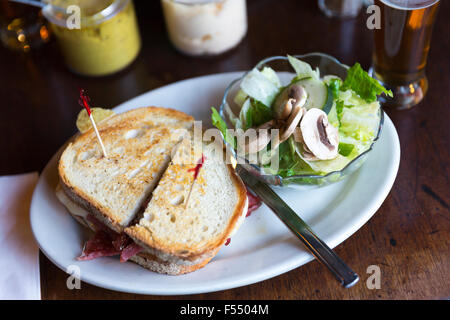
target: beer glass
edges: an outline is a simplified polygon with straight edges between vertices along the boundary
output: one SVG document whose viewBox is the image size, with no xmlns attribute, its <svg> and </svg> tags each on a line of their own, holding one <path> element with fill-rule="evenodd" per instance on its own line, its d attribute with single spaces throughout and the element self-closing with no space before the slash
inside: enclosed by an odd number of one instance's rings
<svg viewBox="0 0 450 320">
<path fill-rule="evenodd" d="M 441 0 L 374 0 L 381 10 L 381 28 L 374 30 L 374 45 L 372 75 L 386 87 L 394 92 L 394 98 L 382 97 L 380 102 L 385 106 L 400 109 L 408 109 L 419 103 L 427 93 L 428 83 L 425 72 L 432 31 Z"/>
</svg>

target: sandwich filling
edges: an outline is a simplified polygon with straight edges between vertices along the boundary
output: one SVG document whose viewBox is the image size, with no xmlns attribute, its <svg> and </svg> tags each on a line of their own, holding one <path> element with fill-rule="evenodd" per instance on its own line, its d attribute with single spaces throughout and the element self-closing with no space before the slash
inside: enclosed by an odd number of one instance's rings
<svg viewBox="0 0 450 320">
<path fill-rule="evenodd" d="M 85 244 L 81 255 L 76 259 L 81 261 L 90 260 L 101 257 L 109 256 L 120 255 L 120 262 L 125 262 L 138 253 L 142 251 L 142 247 L 139 246 L 124 233 L 117 233 L 109 228 L 99 221 L 91 214 L 89 214 L 86 219 L 94 225 L 95 233 Z"/>
<path fill-rule="evenodd" d="M 120 255 L 120 262 L 126 262 L 133 256 L 142 251 L 142 248 L 124 233 L 118 233 L 109 228 L 90 213 L 70 199 L 64 192 L 60 186 L 58 185 L 56 192 L 58 198 L 75 218 L 95 232 L 90 239 L 85 242 L 81 255 L 76 259 L 82 261 L 95 259 L 101 257 Z"/>
</svg>

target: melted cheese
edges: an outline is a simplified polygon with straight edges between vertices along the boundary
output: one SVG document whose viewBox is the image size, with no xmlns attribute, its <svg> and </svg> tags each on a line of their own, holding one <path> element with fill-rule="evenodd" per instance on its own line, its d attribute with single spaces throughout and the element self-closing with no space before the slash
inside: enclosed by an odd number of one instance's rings
<svg viewBox="0 0 450 320">
<path fill-rule="evenodd" d="M 57 197 L 60 201 L 67 209 L 72 215 L 79 217 L 83 219 L 86 219 L 89 213 L 89 212 L 84 209 L 70 199 L 64 192 L 60 186 L 59 185 L 56 191 L 56 195 Z"/>
</svg>

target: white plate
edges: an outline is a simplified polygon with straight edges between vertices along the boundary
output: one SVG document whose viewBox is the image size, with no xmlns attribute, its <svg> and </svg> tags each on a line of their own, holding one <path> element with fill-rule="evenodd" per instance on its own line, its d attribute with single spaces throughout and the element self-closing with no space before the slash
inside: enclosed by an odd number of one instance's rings
<svg viewBox="0 0 450 320">
<path fill-rule="evenodd" d="M 232 239 L 229 246 L 224 246 L 216 257 L 204 268 L 186 275 L 170 276 L 153 273 L 133 263 L 120 263 L 118 257 L 102 258 L 92 261 L 80 262 L 75 259 L 80 253 L 85 237 L 84 229 L 66 211 L 55 196 L 54 189 L 57 182 L 57 153 L 49 162 L 41 176 L 34 193 L 31 206 L 31 224 L 34 235 L 43 253 L 64 272 L 71 265 L 79 266 L 82 280 L 88 283 L 113 290 L 144 294 L 172 295 L 211 292 L 247 285 L 273 277 L 303 265 L 313 259 L 303 246 L 267 207 L 263 206 L 246 219 L 239 231 Z M 400 151 L 398 136 L 390 119 L 386 116 L 382 135 L 362 168 L 343 181 L 323 188 L 304 191 L 289 189 L 276 189 L 280 195 L 312 228 L 331 248 L 335 247 L 356 232 L 380 207 L 393 185 L 399 165 Z M 119 106 L 114 110 L 121 112 L 137 107 L 154 105 L 174 108 L 188 113 L 210 125 L 210 106 L 219 106 L 225 87 L 242 73 L 235 72 L 207 76 L 181 81 L 144 94 Z"/>
</svg>

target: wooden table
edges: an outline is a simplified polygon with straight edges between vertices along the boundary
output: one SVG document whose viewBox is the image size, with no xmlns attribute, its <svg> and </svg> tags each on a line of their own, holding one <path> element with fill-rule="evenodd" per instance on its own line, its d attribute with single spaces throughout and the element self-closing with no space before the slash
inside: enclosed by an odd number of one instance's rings
<svg viewBox="0 0 450 320">
<path fill-rule="evenodd" d="M 54 153 L 75 131 L 75 118 L 80 109 L 77 103 L 77 90 L 79 86 L 86 88 L 98 106 L 112 107 L 141 93 L 178 80 L 215 73 L 248 69 L 264 57 L 289 53 L 326 52 L 349 64 L 359 61 L 367 70 L 371 63 L 372 41 L 371 33 L 365 26 L 366 14 L 361 14 L 359 18 L 343 21 L 325 18 L 317 8 L 316 1 L 278 0 L 249 0 L 249 33 L 238 48 L 222 56 L 211 58 L 192 58 L 181 55 L 172 48 L 166 35 L 159 1 L 136 1 L 144 46 L 139 58 L 127 69 L 113 76 L 104 78 L 87 78 L 74 75 L 65 68 L 55 42 L 31 54 L 23 55 L 0 48 L 0 175 L 13 174 L 41 170 Z M 240 288 L 207 294 L 188 296 L 183 298 L 206 299 L 441 299 L 450 297 L 449 202 L 449 140 L 450 62 L 449 58 L 450 44 L 449 1 L 442 1 L 441 11 L 435 27 L 427 71 L 430 82 L 430 90 L 421 105 L 409 111 L 397 112 L 387 111 L 399 133 L 402 151 L 400 168 L 396 182 L 390 194 L 375 216 L 358 231 L 334 250 L 361 276 L 361 281 L 351 289 L 342 289 L 323 266 L 316 261 L 269 280 Z M 110 291 L 82 283 L 82 290 L 67 290 L 66 275 L 41 254 L 42 298 L 47 299 L 159 299 L 168 297 L 134 295 Z M 381 269 L 381 290 L 369 290 L 366 285 L 369 275 L 366 271 L 369 265 L 378 265 Z"/>
</svg>

